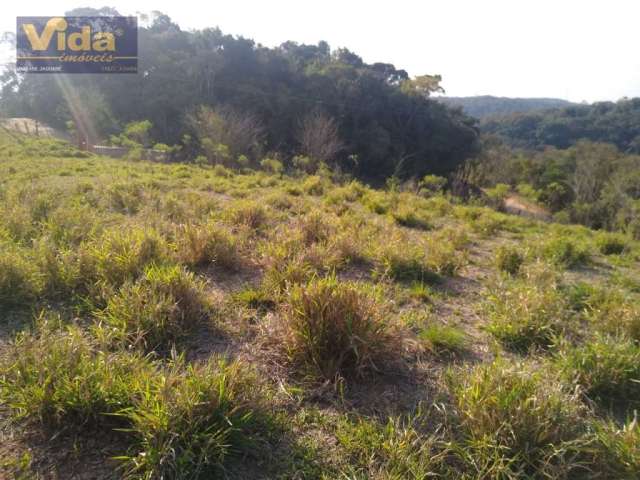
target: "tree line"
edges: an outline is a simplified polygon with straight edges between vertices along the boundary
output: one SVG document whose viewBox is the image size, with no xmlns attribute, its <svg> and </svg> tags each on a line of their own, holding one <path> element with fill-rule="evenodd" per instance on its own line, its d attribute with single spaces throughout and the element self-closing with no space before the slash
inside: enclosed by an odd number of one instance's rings
<svg viewBox="0 0 640 480">
<path fill-rule="evenodd" d="M 0 79 L 0 107 L 5 115 L 34 117 L 58 128 L 72 128 L 93 140 L 108 138 L 126 140 L 123 133 L 146 121 L 145 141 L 170 145 L 184 161 L 197 159 L 219 163 L 257 164 L 264 156 L 276 157 L 286 164 L 298 156 L 298 163 L 316 164 L 325 162 L 363 178 L 381 179 L 394 175 L 401 177 L 421 176 L 427 173 L 447 174 L 478 152 L 478 130 L 475 120 L 430 98 L 431 93 L 441 91 L 439 75 L 410 78 L 406 71 L 387 63 L 367 64 L 356 54 L 345 48 L 332 50 L 325 41 L 311 46 L 288 41 L 275 48 L 267 48 L 249 39 L 225 34 L 216 28 L 185 32 L 166 15 L 156 13 L 148 25 L 139 28 L 139 73 L 134 75 L 20 75 L 8 69 Z M 103 15 L 118 14 L 113 9 L 75 9 L 68 15 Z"/>
</svg>

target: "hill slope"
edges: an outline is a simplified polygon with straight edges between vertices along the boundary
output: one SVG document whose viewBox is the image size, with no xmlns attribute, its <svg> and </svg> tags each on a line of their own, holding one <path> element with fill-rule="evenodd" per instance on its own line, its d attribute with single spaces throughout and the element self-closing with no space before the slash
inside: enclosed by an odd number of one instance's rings
<svg viewBox="0 0 640 480">
<path fill-rule="evenodd" d="M 433 98 L 450 106 L 462 107 L 463 111 L 467 114 L 480 119 L 497 115 L 501 115 L 515 113 L 522 113 L 547 109 L 552 108 L 558 108 L 576 105 L 566 100 L 551 98 L 513 98 L 489 96 L 485 96 L 459 97 L 435 97 Z"/>
<path fill-rule="evenodd" d="M 589 105 L 574 105 L 562 108 L 505 115 L 487 118 L 481 123 L 481 131 L 497 135 L 514 147 L 534 149 L 542 149 L 547 146 L 565 149 L 584 139 L 596 142 L 614 144 L 619 150 L 629 153 L 640 153 L 640 97 L 632 99 L 623 99 L 617 102 L 600 102 Z"/>
<path fill-rule="evenodd" d="M 228 478 L 426 478 L 519 478 L 525 470 L 534 478 L 636 478 L 639 472 L 640 431 L 636 422 L 625 422 L 640 400 L 637 378 L 640 355 L 640 245 L 624 237 L 512 216 L 483 207 L 460 205 L 437 193 L 374 190 L 359 183 L 335 180 L 330 174 L 295 176 L 248 170 L 242 173 L 219 167 L 125 161 L 79 155 L 55 140 L 0 138 L 0 408 L 4 440 L 0 446 L 3 475 L 24 477 L 159 478 L 224 476 Z"/>
</svg>

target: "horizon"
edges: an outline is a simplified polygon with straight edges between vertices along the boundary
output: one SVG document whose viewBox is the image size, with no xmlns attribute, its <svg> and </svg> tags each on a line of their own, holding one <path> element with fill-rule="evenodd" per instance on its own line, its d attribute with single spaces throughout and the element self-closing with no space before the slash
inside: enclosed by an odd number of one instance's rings
<svg viewBox="0 0 640 480">
<path fill-rule="evenodd" d="M 321 40 L 327 41 L 332 49 L 345 47 L 362 57 L 366 63 L 387 62 L 408 71 L 411 76 L 426 74 L 442 74 L 445 95 L 450 97 L 489 96 L 512 98 L 552 98 L 577 102 L 617 101 L 622 98 L 640 96 L 640 58 L 634 58 L 635 36 L 633 25 L 640 14 L 640 6 L 613 0 L 604 10 L 592 2 L 571 2 L 558 6 L 548 1 L 520 3 L 518 7 L 499 0 L 492 0 L 481 5 L 460 0 L 444 5 L 429 4 L 414 6 L 409 2 L 398 3 L 392 10 L 378 2 L 354 2 L 343 5 L 331 0 L 311 15 L 291 0 L 283 0 L 266 4 L 246 1 L 204 10 L 194 2 L 180 2 L 137 0 L 129 1 L 118 0 L 108 3 L 124 16 L 159 11 L 167 15 L 184 30 L 219 27 L 224 33 L 253 39 L 258 44 L 273 48 L 288 40 L 315 45 Z M 102 8 L 102 3 L 71 0 L 63 0 L 54 4 L 37 1 L 24 5 L 5 5 L 0 23 L 0 32 L 15 32 L 15 16 L 59 15 L 78 7 Z M 0 52 L 3 63 L 15 61 L 15 52 L 5 45 Z M 444 18 L 448 21 L 423 20 L 430 17 Z"/>
</svg>

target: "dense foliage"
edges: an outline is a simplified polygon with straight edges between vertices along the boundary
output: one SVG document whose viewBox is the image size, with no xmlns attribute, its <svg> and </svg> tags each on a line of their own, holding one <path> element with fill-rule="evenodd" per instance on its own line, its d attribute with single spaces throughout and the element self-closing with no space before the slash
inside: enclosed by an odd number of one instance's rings
<svg viewBox="0 0 640 480">
<path fill-rule="evenodd" d="M 159 14 L 148 26 L 139 28 L 139 73 L 135 75 L 28 75 L 21 78 L 14 72 L 6 72 L 2 78 L 0 109 L 7 116 L 35 118 L 63 129 L 70 120 L 91 142 L 119 132 L 131 121 L 151 120 L 153 143 L 182 144 L 183 159 L 191 160 L 201 153 L 208 158 L 231 155 L 235 161 L 237 152 L 226 150 L 218 135 L 202 137 L 192 119 L 202 105 L 212 107 L 224 124 L 251 125 L 257 145 L 249 145 L 253 151 L 276 152 L 287 159 L 298 153 L 315 153 L 304 147 L 304 126 L 310 124 L 308 116 L 319 116 L 335 124 L 338 141 L 331 157 L 314 160 L 335 161 L 344 169 L 369 178 L 384 178 L 395 173 L 404 176 L 449 172 L 475 152 L 477 133 L 473 119 L 428 98 L 431 91 L 439 91 L 439 77 L 426 75 L 411 80 L 406 72 L 386 63 L 367 64 L 360 57 L 346 49 L 331 50 L 326 41 L 310 46 L 288 41 L 275 48 L 267 48 L 249 39 L 224 34 L 216 28 L 185 32 L 167 16 Z M 79 9 L 70 14 L 114 14 L 113 9 Z M 314 130 L 318 136 L 333 132 L 330 128 Z M 337 139 L 321 137 L 314 144 Z M 238 152 L 253 160 L 246 152 Z"/>
<path fill-rule="evenodd" d="M 566 149 L 581 139 L 614 144 L 623 152 L 640 153 L 640 98 L 632 99 L 623 99 L 617 102 L 600 102 L 589 105 L 573 105 L 562 108 L 537 112 L 519 113 L 486 119 L 482 125 L 483 132 L 499 135 L 514 147 L 538 149 L 548 146 Z"/>
<path fill-rule="evenodd" d="M 640 156 L 633 154 L 623 154 L 614 145 L 581 140 L 567 149 L 548 148 L 542 151 L 514 151 L 494 138 L 490 138 L 485 141 L 482 155 L 472 163 L 472 179 L 485 187 L 504 183 L 526 198 L 544 205 L 553 213 L 558 221 L 579 223 L 595 228 L 628 231 L 635 237 L 640 237 Z"/>
</svg>

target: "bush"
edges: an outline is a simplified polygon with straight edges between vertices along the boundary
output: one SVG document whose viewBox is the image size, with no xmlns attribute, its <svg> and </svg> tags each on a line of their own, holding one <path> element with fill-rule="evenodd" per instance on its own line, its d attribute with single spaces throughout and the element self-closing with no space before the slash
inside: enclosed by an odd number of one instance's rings
<svg viewBox="0 0 640 480">
<path fill-rule="evenodd" d="M 311 175 L 306 178 L 302 183 L 302 188 L 304 192 L 310 195 L 314 195 L 318 196 L 322 195 L 327 187 L 326 184 L 327 183 L 321 176 L 317 175 Z"/>
<path fill-rule="evenodd" d="M 498 210 L 502 210 L 504 207 L 504 201 L 508 194 L 510 190 L 510 186 L 502 183 L 498 183 L 493 187 L 485 191 L 486 195 L 486 201 L 487 205 Z"/>
<path fill-rule="evenodd" d="M 555 265 L 569 268 L 586 264 L 589 261 L 590 255 L 586 247 L 579 245 L 571 239 L 564 237 L 556 237 L 544 243 L 541 250 L 542 257 Z"/>
<path fill-rule="evenodd" d="M 421 180 L 418 185 L 420 194 L 425 195 L 431 195 L 435 194 L 442 193 L 447 183 L 447 179 L 436 175 L 426 175 Z"/>
<path fill-rule="evenodd" d="M 397 224 L 410 228 L 424 230 L 428 230 L 431 228 L 430 219 L 424 212 L 414 206 L 404 204 L 400 204 L 392 211 L 391 215 Z"/>
<path fill-rule="evenodd" d="M 533 283 L 528 279 L 518 279 L 500 283 L 489 296 L 487 306 L 489 317 L 488 331 L 507 348 L 519 352 L 524 352 L 533 347 L 547 349 L 554 343 L 555 337 L 566 329 L 571 316 L 566 299 L 554 283 Z"/>
<path fill-rule="evenodd" d="M 381 191 L 369 191 L 362 199 L 364 205 L 372 212 L 378 214 L 384 214 L 388 212 L 396 203 L 391 195 Z"/>
<path fill-rule="evenodd" d="M 495 256 L 495 261 L 496 265 L 499 270 L 513 275 L 517 274 L 524 261 L 524 257 L 519 250 L 512 247 L 504 246 L 500 246 L 497 250 Z"/>
<path fill-rule="evenodd" d="M 605 255 L 622 254 L 628 247 L 628 241 L 625 235 L 610 233 L 601 233 L 596 240 L 596 244 L 600 252 Z"/>
<path fill-rule="evenodd" d="M 640 402 L 640 347 L 632 341 L 621 337 L 599 336 L 578 347 L 570 348 L 559 356 L 557 362 L 566 380 L 580 385 L 588 397 L 603 404 L 620 403 L 637 406 Z"/>
<path fill-rule="evenodd" d="M 280 330 L 283 344 L 290 359 L 294 364 L 306 373 L 329 380 L 335 380 L 337 376 L 362 375 L 368 370 L 375 369 L 393 352 L 398 350 L 398 336 L 385 314 L 384 308 L 377 293 L 354 283 L 341 283 L 334 277 L 314 279 L 303 285 L 294 285 L 288 292 L 286 301 L 281 312 L 281 326 Z"/>
<path fill-rule="evenodd" d="M 279 160 L 270 158 L 265 158 L 260 161 L 260 165 L 262 169 L 273 174 L 280 174 L 283 172 L 284 168 L 283 164 Z"/>
<path fill-rule="evenodd" d="M 463 445 L 458 454 L 469 473 L 469 478 L 570 478 L 581 471 L 582 464 L 575 454 L 586 431 L 583 419 L 587 414 L 586 408 L 580 403 L 576 393 L 567 393 L 555 379 L 546 377 L 540 370 L 522 365 L 508 365 L 503 361 L 497 361 L 489 365 L 478 366 L 467 375 L 457 375 L 451 379 L 453 397 L 459 419 Z"/>
<path fill-rule="evenodd" d="M 107 328 L 103 332 L 109 341 L 123 343 L 128 346 L 141 347 L 148 351 L 159 349 L 166 351 L 177 341 L 181 339 L 199 322 L 205 318 L 209 308 L 202 284 L 196 281 L 192 274 L 178 267 L 160 267 L 152 266 L 147 268 L 142 277 L 137 282 L 125 284 L 118 293 L 110 298 L 105 309 L 97 314 L 98 319 Z"/>
</svg>

